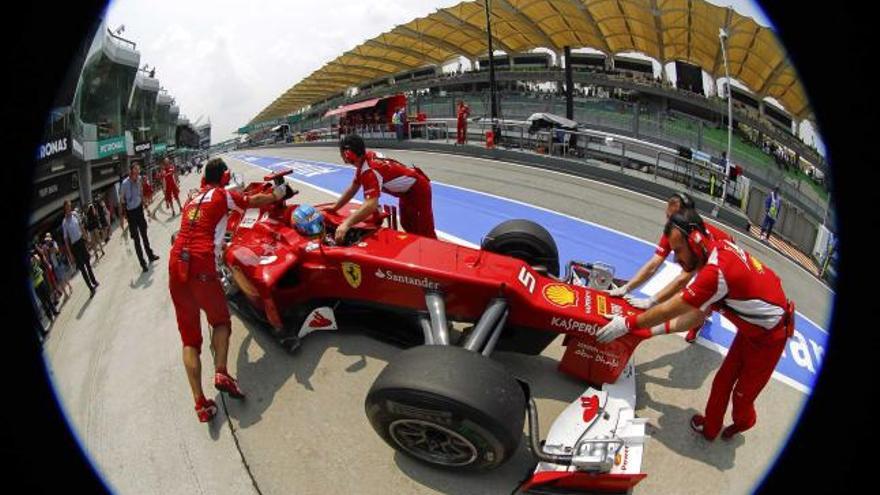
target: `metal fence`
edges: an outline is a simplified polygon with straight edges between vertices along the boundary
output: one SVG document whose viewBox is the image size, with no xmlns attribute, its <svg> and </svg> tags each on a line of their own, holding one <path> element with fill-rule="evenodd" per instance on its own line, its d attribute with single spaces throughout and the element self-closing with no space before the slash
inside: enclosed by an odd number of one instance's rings
<svg viewBox="0 0 880 495">
<path fill-rule="evenodd" d="M 649 110 L 644 105 L 636 111 L 635 103 L 605 98 L 574 98 L 574 119 L 584 126 L 646 140 L 671 147 L 682 146 L 706 152 L 718 158 L 727 148 L 727 130 L 682 114 Z M 819 222 L 825 218 L 833 224 L 833 213 L 828 214 L 829 200 L 827 194 L 819 194 L 804 180 L 793 179 L 776 165 L 774 159 L 759 148 L 735 135 L 732 152 L 733 161 L 741 165 L 758 184 L 768 189 L 778 185 L 784 198 Z M 502 94 L 500 118 L 507 120 L 524 120 L 533 113 L 541 112 L 565 115 L 565 101 L 555 94 Z M 464 100 L 471 108 L 471 116 L 490 116 L 488 93 L 468 93 L 460 95 L 418 97 L 418 108 L 432 118 L 454 118 L 457 101 Z"/>
</svg>

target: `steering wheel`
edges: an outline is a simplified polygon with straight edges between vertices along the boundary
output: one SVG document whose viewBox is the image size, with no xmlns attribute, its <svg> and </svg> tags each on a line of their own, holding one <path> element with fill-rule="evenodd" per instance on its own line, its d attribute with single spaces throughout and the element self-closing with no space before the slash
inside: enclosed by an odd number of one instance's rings
<svg viewBox="0 0 880 495">
<path fill-rule="evenodd" d="M 350 228 L 346 233 L 341 243 L 336 244 L 335 239 L 335 231 L 326 233 L 326 243 L 331 246 L 339 246 L 341 247 L 354 245 L 356 243 L 360 240 L 363 234 L 363 230 L 356 228 Z"/>
</svg>

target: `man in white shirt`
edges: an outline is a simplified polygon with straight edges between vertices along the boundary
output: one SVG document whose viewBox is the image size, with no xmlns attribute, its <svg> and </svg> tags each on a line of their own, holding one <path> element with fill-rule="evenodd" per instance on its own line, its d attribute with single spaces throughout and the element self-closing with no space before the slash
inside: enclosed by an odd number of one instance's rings
<svg viewBox="0 0 880 495">
<path fill-rule="evenodd" d="M 160 258 L 152 251 L 147 234 L 147 226 L 143 206 L 143 181 L 139 176 L 139 167 L 136 163 L 131 166 L 129 176 L 122 183 L 120 189 L 121 203 L 124 208 L 129 224 L 130 233 L 134 242 L 135 250 L 143 272 L 148 272 L 148 267 L 143 253 L 145 249 L 150 263 Z M 143 250 L 141 246 L 141 238 L 143 243 Z"/>
<path fill-rule="evenodd" d="M 71 203 L 68 199 L 64 204 L 65 217 L 62 223 L 62 229 L 67 255 L 71 265 L 75 264 L 81 273 L 90 291 L 90 297 L 94 296 L 96 289 L 99 284 L 95 278 L 94 274 L 90 265 L 90 256 L 87 249 L 83 233 L 84 229 L 80 217 L 74 213 Z"/>
</svg>

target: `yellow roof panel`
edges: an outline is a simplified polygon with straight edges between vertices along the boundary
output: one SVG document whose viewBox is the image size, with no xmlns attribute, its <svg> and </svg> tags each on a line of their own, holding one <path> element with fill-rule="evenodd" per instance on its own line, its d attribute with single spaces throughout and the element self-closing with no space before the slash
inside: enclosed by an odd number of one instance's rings
<svg viewBox="0 0 880 495">
<path fill-rule="evenodd" d="M 805 94 L 783 49 L 773 31 L 730 9 L 714 5 L 702 0 L 492 0 L 493 48 L 509 53 L 524 53 L 539 47 L 561 52 L 564 47 L 596 49 L 610 55 L 622 52 L 640 52 L 661 62 L 683 61 L 697 65 L 714 77 L 724 77 L 724 69 L 718 32 L 723 27 L 728 33 L 727 47 L 731 76 L 739 80 L 760 97 L 772 96 L 797 118 L 811 115 Z M 484 0 L 462 2 L 408 22 L 365 42 L 331 61 L 289 89 L 252 119 L 250 123 L 291 113 L 352 87 L 430 65 L 440 65 L 459 56 L 475 59 L 487 53 Z"/>
</svg>

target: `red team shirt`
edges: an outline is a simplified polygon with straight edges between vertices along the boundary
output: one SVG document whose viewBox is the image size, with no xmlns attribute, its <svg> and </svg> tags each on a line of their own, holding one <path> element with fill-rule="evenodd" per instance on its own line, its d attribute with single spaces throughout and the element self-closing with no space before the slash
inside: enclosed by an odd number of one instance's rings
<svg viewBox="0 0 880 495">
<path fill-rule="evenodd" d="M 167 167 L 163 169 L 162 174 L 166 191 L 171 192 L 177 190 L 177 185 L 174 179 L 174 167 Z"/>
<path fill-rule="evenodd" d="M 682 292 L 682 297 L 686 303 L 705 312 L 711 306 L 735 324 L 740 334 L 752 338 L 784 336 L 784 331 L 772 336 L 768 334 L 781 323 L 786 312 L 787 302 L 780 279 L 772 270 L 730 241 L 725 240 L 710 242 L 710 254 L 707 262 Z"/>
<path fill-rule="evenodd" d="M 364 197 L 368 199 L 378 198 L 383 191 L 396 197 L 400 197 L 408 192 L 418 179 L 419 174 L 414 168 L 408 167 L 395 160 L 385 157 L 377 152 L 367 151 L 365 159 L 356 171 L 354 183 L 363 187 Z"/>
<path fill-rule="evenodd" d="M 193 269 L 200 273 L 214 273 L 216 269 L 215 256 L 219 254 L 226 231 L 228 210 L 237 209 L 242 211 L 247 208 L 246 199 L 240 194 L 233 191 L 227 191 L 221 187 L 206 186 L 184 205 L 182 218 L 181 227 L 171 251 L 171 260 L 177 259 L 182 249 L 186 248 L 190 254 L 190 262 Z"/>
</svg>

